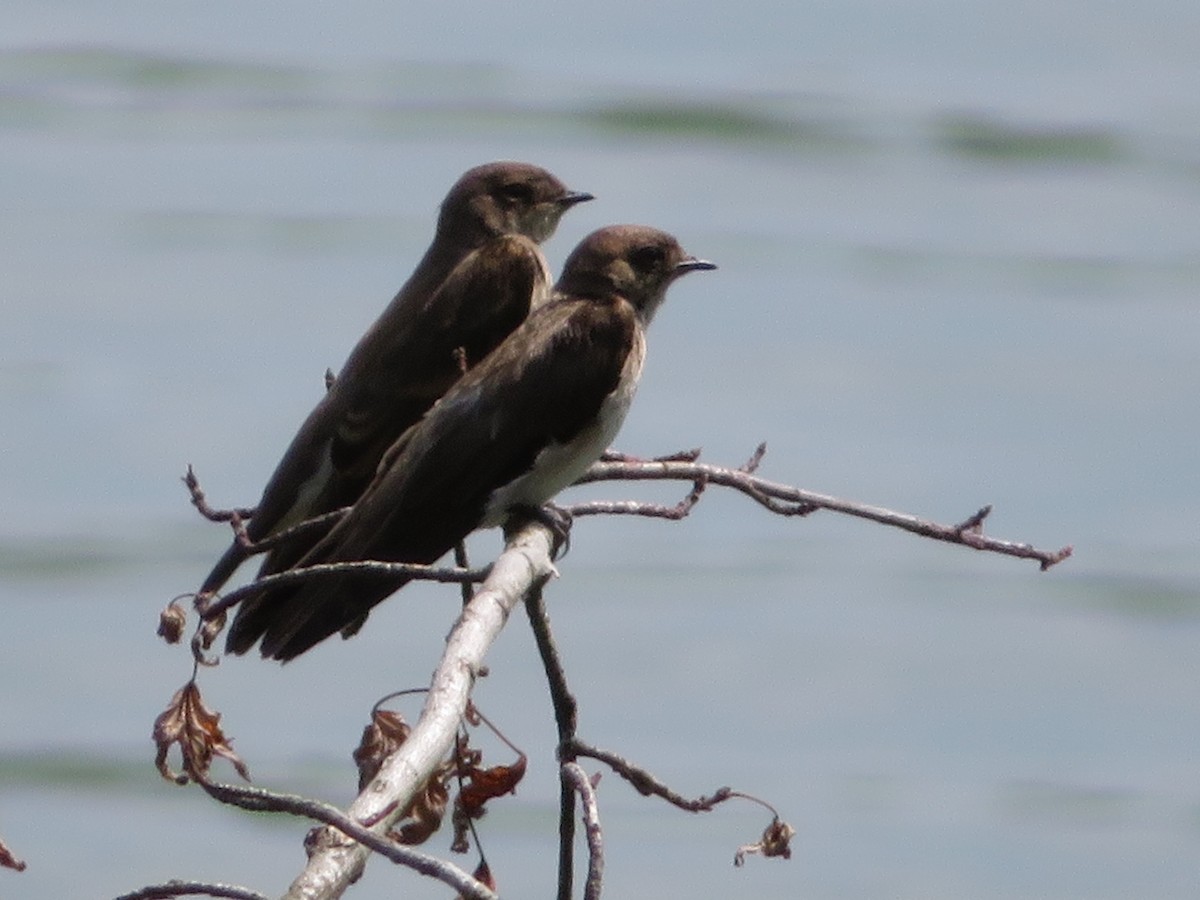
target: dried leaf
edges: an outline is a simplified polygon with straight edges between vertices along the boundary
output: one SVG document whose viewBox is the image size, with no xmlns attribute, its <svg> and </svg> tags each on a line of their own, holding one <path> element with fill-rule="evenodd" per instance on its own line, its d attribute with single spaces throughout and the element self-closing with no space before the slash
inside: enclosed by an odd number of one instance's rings
<svg viewBox="0 0 1200 900">
<path fill-rule="evenodd" d="M 175 644 L 180 641 L 187 622 L 187 612 L 177 597 L 170 602 L 160 615 L 160 619 L 157 634 L 163 638 L 166 643 Z"/>
<path fill-rule="evenodd" d="M 497 883 L 486 861 L 482 858 L 473 873 L 473 877 L 479 882 L 492 891 L 496 891 L 498 887 Z M 459 894 L 457 900 L 462 900 L 463 895 Z"/>
<path fill-rule="evenodd" d="M 471 768 L 466 777 L 466 782 L 460 790 L 457 802 L 469 814 L 476 818 L 482 814 L 482 808 L 489 799 L 515 792 L 516 788 L 526 772 L 527 759 L 522 753 L 512 766 L 497 766 L 485 769 Z"/>
<path fill-rule="evenodd" d="M 424 790 L 414 803 L 403 825 L 390 833 L 392 838 L 403 844 L 410 845 L 419 845 L 429 839 L 441 826 L 449 800 L 448 782 L 453 773 L 452 765 L 443 764 L 431 777 L 427 782 Z"/>
<path fill-rule="evenodd" d="M 200 647 L 205 650 L 209 650 L 226 625 L 227 611 L 223 611 L 217 615 L 213 616 L 204 616 L 196 637 Z"/>
<path fill-rule="evenodd" d="M 214 754 L 226 758 L 246 781 L 250 780 L 249 772 L 244 762 L 234 751 L 219 727 L 220 715 L 207 708 L 203 703 L 198 686 L 192 679 L 174 695 L 166 710 L 156 719 L 152 737 L 157 746 L 156 765 L 163 777 L 181 784 L 186 783 L 188 776 L 196 780 L 205 780 Z M 183 775 L 172 771 L 166 760 L 171 745 L 178 743 L 181 751 Z"/>
<path fill-rule="evenodd" d="M 411 728 L 400 714 L 387 710 L 376 709 L 373 713 L 371 723 L 364 728 L 360 743 L 353 753 L 353 757 L 359 772 L 359 790 L 362 791 L 378 772 L 384 760 L 401 746 L 411 733 Z"/>
<path fill-rule="evenodd" d="M 9 868 L 19 872 L 24 871 L 26 867 L 26 863 L 22 860 L 16 857 L 8 847 L 0 839 L 0 867 Z"/>
<path fill-rule="evenodd" d="M 480 755 L 478 751 L 472 751 L 476 758 L 462 773 L 463 782 L 455 803 L 452 819 L 455 831 L 451 851 L 461 853 L 469 851 L 469 820 L 482 818 L 486 813 L 485 806 L 488 800 L 510 793 L 514 793 L 526 770 L 527 759 L 522 753 L 512 766 L 499 766 L 483 769 L 479 768 Z"/>
<path fill-rule="evenodd" d="M 746 854 L 760 854 L 766 857 L 781 857 L 789 860 L 791 856 L 790 840 L 796 833 L 794 828 L 776 816 L 764 831 L 759 842 L 755 844 L 739 847 L 735 855 L 734 865 L 739 867 L 744 864 Z"/>
</svg>

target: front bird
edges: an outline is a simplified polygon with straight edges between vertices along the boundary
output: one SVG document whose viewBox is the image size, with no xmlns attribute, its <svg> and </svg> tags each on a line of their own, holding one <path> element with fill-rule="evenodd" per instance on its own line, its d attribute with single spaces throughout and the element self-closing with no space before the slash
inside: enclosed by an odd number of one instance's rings
<svg viewBox="0 0 1200 900">
<path fill-rule="evenodd" d="M 500 525 L 518 508 L 539 507 L 580 477 L 611 443 L 630 407 L 645 355 L 644 331 L 674 280 L 689 271 L 715 269 L 715 264 L 687 255 L 671 235 L 646 226 L 620 225 L 600 229 L 583 240 L 567 260 L 551 301 L 538 309 L 493 352 L 455 384 L 432 409 L 389 448 L 373 481 L 350 511 L 297 565 L 373 560 L 430 564 L 475 529 Z M 263 590 L 239 609 L 227 640 L 227 650 L 240 654 L 260 639 L 263 656 L 287 661 L 339 630 L 348 636 L 358 630 L 370 609 L 399 588 L 399 583 L 350 574 Z"/>
</svg>

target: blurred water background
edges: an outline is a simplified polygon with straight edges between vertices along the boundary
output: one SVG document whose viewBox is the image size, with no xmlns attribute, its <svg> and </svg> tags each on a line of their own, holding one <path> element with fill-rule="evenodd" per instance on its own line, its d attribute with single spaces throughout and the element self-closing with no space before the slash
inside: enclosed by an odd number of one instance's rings
<svg viewBox="0 0 1200 900">
<path fill-rule="evenodd" d="M 643 455 L 702 445 L 709 461 L 738 464 L 766 439 L 764 476 L 953 523 L 992 502 L 991 533 L 1052 548 L 1072 542 L 1077 556 L 1057 569 L 939 544 L 829 514 L 785 521 L 714 489 L 685 523 L 583 520 L 547 599 L 581 704 L 582 736 L 638 760 L 690 795 L 727 783 L 770 800 L 798 829 L 792 861 L 729 862 L 767 821 L 749 805 L 694 818 L 637 796 L 611 775 L 601 782 L 610 897 L 1188 898 L 1200 883 L 1200 510 L 1200 309 L 1200 5 L 1172 0 L 992 4 L 952 2 L 502 4 L 7 2 L 0 17 L 0 831 L 30 869 L 0 873 L 0 897 L 100 898 L 173 877 L 235 881 L 278 895 L 302 864 L 303 823 L 245 815 L 163 782 L 152 768 L 151 722 L 189 672 L 184 652 L 154 638 L 157 612 L 171 596 L 195 587 L 228 536 L 195 516 L 178 479 L 190 461 L 216 504 L 250 504 L 323 382 L 420 257 L 445 190 L 466 167 L 499 157 L 535 161 L 599 199 L 570 213 L 547 250 L 554 267 L 588 230 L 618 220 L 658 225 L 722 268 L 680 283 L 652 328 L 648 371 L 619 445 Z M 331 642 L 286 668 L 241 658 L 204 673 L 202 684 L 259 783 L 346 802 L 354 790 L 349 755 L 375 696 L 427 681 L 457 602 L 451 590 L 414 586 L 382 606 L 353 643 Z M 494 652 L 477 700 L 532 757 L 527 781 L 485 821 L 488 852 L 506 897 L 550 895 L 556 813 L 551 714 L 524 617 L 515 616 Z M 446 896 L 440 887 L 374 861 L 353 897 Z M 614 485 L 591 495 L 675 499 L 681 489 Z M 477 559 L 499 548 L 492 533 L 474 542 Z"/>
</svg>

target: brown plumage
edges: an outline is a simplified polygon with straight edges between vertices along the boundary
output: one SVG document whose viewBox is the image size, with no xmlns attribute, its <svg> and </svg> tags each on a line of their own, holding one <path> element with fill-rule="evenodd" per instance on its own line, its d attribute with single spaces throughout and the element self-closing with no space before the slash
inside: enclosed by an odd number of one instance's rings
<svg viewBox="0 0 1200 900">
<path fill-rule="evenodd" d="M 523 163 L 494 163 L 471 169 L 458 180 L 442 204 L 434 240 L 410 278 L 356 346 L 332 386 L 303 423 L 268 482 L 246 531 L 256 541 L 309 518 L 353 503 L 369 483 L 385 450 L 461 376 L 463 363 L 474 366 L 550 294 L 550 275 L 538 243 L 550 237 L 564 211 L 592 195 L 570 191 L 546 170 Z M 320 530 L 289 540 L 268 552 L 260 573 L 288 568 L 322 537 Z M 218 590 L 246 557 L 235 541 L 220 559 L 201 587 L 203 593 Z"/>
<path fill-rule="evenodd" d="M 538 309 L 488 357 L 456 383 L 430 411 L 389 449 L 375 478 L 353 509 L 300 561 L 299 565 L 370 559 L 432 564 L 474 529 L 502 524 L 515 507 L 538 507 L 581 475 L 612 441 L 630 405 L 645 354 L 644 330 L 674 279 L 689 271 L 715 268 L 713 264 L 687 256 L 672 236 L 645 226 L 612 226 L 589 235 L 568 258 L 553 299 Z M 252 614 L 240 609 L 230 634 L 229 649 L 239 653 L 261 635 L 263 656 L 289 660 L 335 632 L 354 633 L 370 609 L 397 589 L 397 582 L 348 575 L 268 590 L 255 597 Z"/>
</svg>

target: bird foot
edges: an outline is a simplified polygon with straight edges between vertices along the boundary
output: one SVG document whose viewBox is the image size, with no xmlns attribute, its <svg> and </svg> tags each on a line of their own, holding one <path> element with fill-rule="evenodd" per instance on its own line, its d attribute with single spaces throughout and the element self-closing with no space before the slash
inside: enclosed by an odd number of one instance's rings
<svg viewBox="0 0 1200 900">
<path fill-rule="evenodd" d="M 556 561 L 566 555 L 570 549 L 570 531 L 574 518 L 567 510 L 552 503 L 547 503 L 541 506 L 524 505 L 514 506 L 510 511 L 510 515 L 508 529 L 516 518 L 524 518 L 540 523 L 549 529 L 553 536 L 551 558 Z"/>
</svg>

